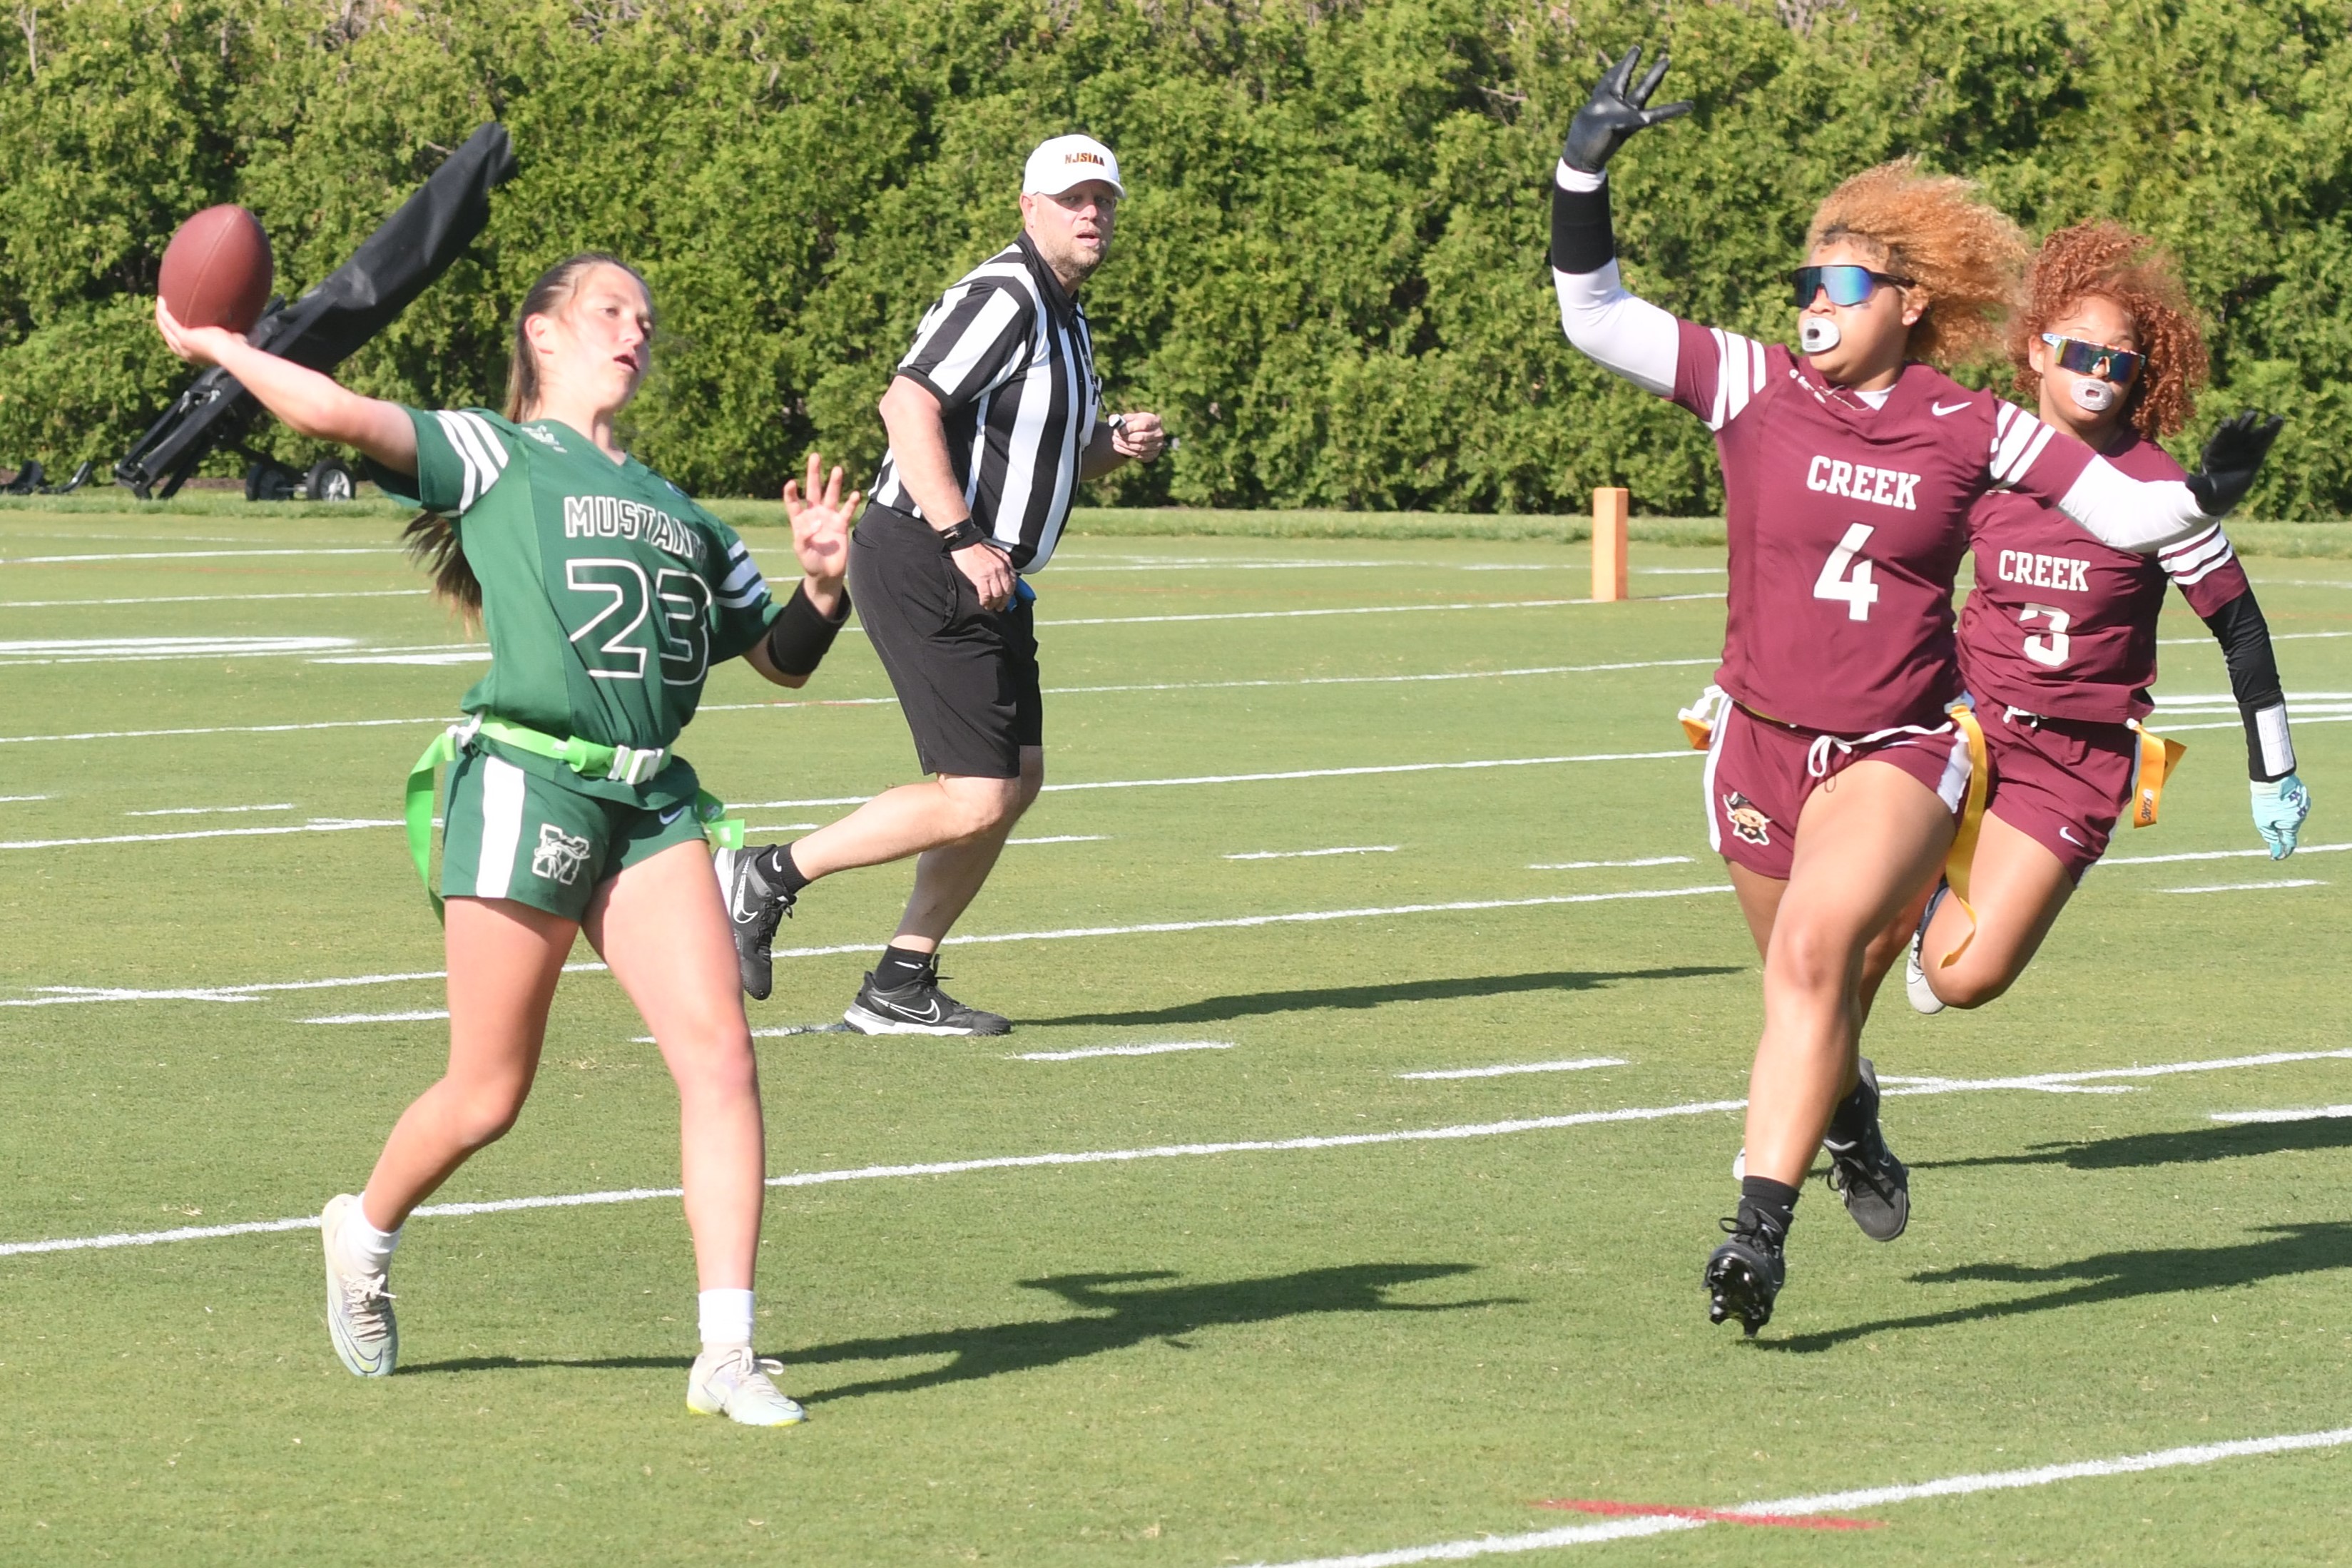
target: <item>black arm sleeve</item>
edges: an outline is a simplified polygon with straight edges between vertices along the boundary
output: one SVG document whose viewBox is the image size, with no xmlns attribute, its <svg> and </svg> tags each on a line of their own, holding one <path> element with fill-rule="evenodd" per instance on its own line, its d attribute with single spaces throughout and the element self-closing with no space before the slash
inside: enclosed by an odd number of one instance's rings
<svg viewBox="0 0 2352 1568">
<path fill-rule="evenodd" d="M 1559 272 L 1584 274 L 1599 271 L 1615 256 L 1609 184 L 1604 180 L 1596 192 L 1575 192 L 1561 188 L 1555 174 L 1552 190 L 1551 264 Z"/>
<path fill-rule="evenodd" d="M 850 611 L 849 596 L 845 589 L 836 615 L 831 618 L 820 614 L 806 596 L 803 584 L 797 584 L 769 629 L 766 645 L 770 658 L 782 673 L 803 678 L 814 672 L 828 651 Z"/>
<path fill-rule="evenodd" d="M 2252 591 L 2233 598 L 2204 620 L 2221 647 L 2246 730 L 2250 777 L 2268 783 L 2294 771 L 2295 763 L 2288 731 L 2283 689 L 2266 620 Z"/>
</svg>

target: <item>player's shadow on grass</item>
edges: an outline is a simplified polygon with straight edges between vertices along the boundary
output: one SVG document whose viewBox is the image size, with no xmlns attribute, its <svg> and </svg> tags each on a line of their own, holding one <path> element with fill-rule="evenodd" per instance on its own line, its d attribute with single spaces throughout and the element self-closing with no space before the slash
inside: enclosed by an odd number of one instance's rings
<svg viewBox="0 0 2352 1568">
<path fill-rule="evenodd" d="M 2099 1140 L 2038 1144 L 2021 1153 L 1913 1163 L 1915 1169 L 2058 1164 L 2086 1171 L 2137 1168 L 2257 1156 L 2292 1151 L 2323 1151 L 2352 1148 L 2352 1116 L 2284 1122 L 2222 1124 L 2191 1131 L 2139 1134 Z"/>
<path fill-rule="evenodd" d="M 1446 1312 L 1518 1302 L 1516 1297 L 1416 1304 L 1391 1300 L 1388 1292 L 1404 1285 L 1472 1273 L 1475 1264 L 1359 1264 L 1241 1279 L 1184 1284 L 1171 1271 L 1067 1275 L 1020 1282 L 1024 1288 L 1050 1292 L 1079 1310 L 1076 1315 L 838 1342 L 791 1352 L 784 1358 L 793 1381 L 803 1381 L 814 1365 L 948 1356 L 946 1363 L 893 1376 L 868 1378 L 795 1396 L 809 1404 L 914 1391 L 1050 1366 L 1159 1340 L 1181 1351 L 1192 1349 L 1183 1337 L 1203 1330 L 1331 1313 Z"/>
<path fill-rule="evenodd" d="M 1744 973 L 1736 966 L 1706 965 L 1668 967 L 1621 972 L 1554 971 L 1516 974 L 1422 979 L 1361 985 L 1251 993 L 1205 998 L 1164 1008 L 1071 1015 L 1024 1021 L 1036 1025 L 1137 1026 L 1211 1023 L 1277 1013 L 1330 1009 L 1368 1009 L 1400 1002 L 1457 1000 L 1530 992 L 1590 990 L 1617 982 L 1677 980 Z"/>
<path fill-rule="evenodd" d="M 1056 1294 L 1084 1315 L 846 1341 L 786 1352 L 789 1386 L 803 1381 L 805 1367 L 839 1363 L 950 1356 L 947 1364 L 893 1377 L 864 1380 L 796 1397 L 805 1405 L 886 1393 L 907 1392 L 1043 1367 L 1158 1340 L 1188 1351 L 1182 1336 L 1202 1330 L 1339 1312 L 1442 1312 L 1521 1302 L 1518 1297 L 1431 1303 L 1392 1301 L 1386 1293 L 1402 1286 L 1474 1272 L 1476 1264 L 1441 1263 L 1341 1266 L 1260 1278 L 1192 1284 L 1150 1284 L 1180 1278 L 1171 1271 L 1068 1275 L 1019 1282 L 1023 1287 Z M 673 1354 L 570 1359 L 479 1356 L 403 1365 L 395 1375 L 569 1368 L 585 1370 L 686 1370 L 693 1358 Z"/>
<path fill-rule="evenodd" d="M 2271 1239 L 2210 1248 L 2160 1248 L 2113 1252 L 2045 1267 L 1980 1263 L 1914 1275 L 1913 1282 L 1930 1285 L 1970 1281 L 2064 1285 L 2062 1289 L 2005 1301 L 1863 1323 L 1837 1330 L 1758 1342 L 1759 1348 L 1811 1353 L 1879 1333 L 1949 1326 L 2143 1297 L 2234 1287 L 2287 1276 L 2352 1268 L 2352 1222 L 2324 1222 L 2261 1227 Z"/>
</svg>

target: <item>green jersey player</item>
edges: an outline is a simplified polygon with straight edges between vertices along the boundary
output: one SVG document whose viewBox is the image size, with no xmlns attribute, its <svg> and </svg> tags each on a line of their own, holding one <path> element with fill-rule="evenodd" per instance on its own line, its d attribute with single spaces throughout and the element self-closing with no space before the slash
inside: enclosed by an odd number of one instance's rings
<svg viewBox="0 0 2352 1568">
<path fill-rule="evenodd" d="M 389 1374 L 398 1353 L 387 1272 L 403 1222 L 471 1154 L 510 1127 L 529 1091 L 562 967 L 583 930 L 651 1027 L 681 1095 L 684 1205 L 697 1255 L 702 1350 L 688 1377 L 688 1408 L 761 1426 L 798 1423 L 802 1407 L 777 1390 L 752 1352 L 753 1276 L 764 1184 L 764 1142 L 756 1072 L 728 923 L 703 833 L 716 809 L 671 746 L 693 714 L 710 665 L 739 656 L 779 685 L 803 685 L 845 617 L 847 525 L 859 501 L 809 458 L 805 489 L 783 488 L 803 579 L 780 607 L 734 532 L 618 447 L 613 424 L 646 373 L 654 314 L 644 279 L 613 257 L 586 254 L 551 268 L 527 295 L 517 321 L 506 410 L 420 411 L 359 395 L 218 328 L 182 328 L 158 301 L 158 326 L 174 353 L 223 367 L 297 433 L 355 446 L 425 512 L 409 531 L 441 594 L 484 626 L 493 663 L 462 704 L 468 718 L 435 745 L 411 777 L 410 821 L 421 870 L 428 849 L 435 763 L 449 763 L 443 868 L 452 1045 L 446 1073 L 401 1116 L 362 1194 L 334 1197 L 322 1214 L 331 1332 L 343 1363 L 357 1375 Z"/>
</svg>

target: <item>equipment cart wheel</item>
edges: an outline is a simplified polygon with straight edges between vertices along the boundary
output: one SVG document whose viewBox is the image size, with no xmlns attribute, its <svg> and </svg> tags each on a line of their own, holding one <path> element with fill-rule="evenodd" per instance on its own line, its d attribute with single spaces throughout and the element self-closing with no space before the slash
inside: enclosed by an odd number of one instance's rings
<svg viewBox="0 0 2352 1568">
<path fill-rule="evenodd" d="M 293 498 L 300 481 L 293 470 L 273 460 L 264 459 L 251 464 L 245 476 L 245 495 L 249 501 L 283 501 Z"/>
<path fill-rule="evenodd" d="M 356 480 L 350 468 L 341 460 L 332 458 L 322 458 L 312 465 L 303 483 L 302 493 L 310 500 L 315 501 L 342 502 L 353 500 L 356 492 Z"/>
</svg>

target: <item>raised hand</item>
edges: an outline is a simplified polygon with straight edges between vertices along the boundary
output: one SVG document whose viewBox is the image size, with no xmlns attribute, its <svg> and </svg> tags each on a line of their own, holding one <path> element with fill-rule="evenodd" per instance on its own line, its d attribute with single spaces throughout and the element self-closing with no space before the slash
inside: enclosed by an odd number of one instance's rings
<svg viewBox="0 0 2352 1568">
<path fill-rule="evenodd" d="M 1586 105 L 1579 110 L 1569 129 L 1561 158 L 1570 167 L 1587 174 L 1599 174 L 1623 142 L 1636 132 L 1690 112 L 1694 105 L 1686 100 L 1648 109 L 1647 105 L 1669 66 L 1669 57 L 1662 53 L 1638 85 L 1631 85 L 1643 48 L 1636 45 L 1612 65 L 1602 56 L 1605 70 Z"/>
<path fill-rule="evenodd" d="M 2273 416 L 2265 420 L 2258 411 L 2249 409 L 2223 423 L 2205 445 L 2200 469 L 2185 479 L 2204 515 L 2219 519 L 2235 508 L 2252 486 L 2283 425 L 2283 417 Z"/>
<path fill-rule="evenodd" d="M 828 478 L 824 476 L 820 453 L 811 450 L 806 462 L 805 489 L 787 479 L 782 497 L 793 531 L 794 553 L 807 576 L 829 592 L 837 588 L 846 573 L 849 531 L 863 496 L 853 489 L 845 500 L 842 494 L 843 469 L 834 466 Z"/>
</svg>

